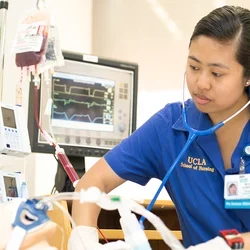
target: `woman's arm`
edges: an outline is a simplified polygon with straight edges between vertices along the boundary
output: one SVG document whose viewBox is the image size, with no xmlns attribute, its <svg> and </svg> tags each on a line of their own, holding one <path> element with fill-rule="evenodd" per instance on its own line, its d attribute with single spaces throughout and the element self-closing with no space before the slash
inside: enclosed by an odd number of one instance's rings
<svg viewBox="0 0 250 250">
<path fill-rule="evenodd" d="M 125 180 L 121 178 L 113 171 L 104 158 L 101 158 L 90 170 L 86 172 L 78 183 L 76 189 L 78 192 L 82 189 L 86 190 L 90 187 L 94 186 L 106 193 L 108 193 L 118 186 L 125 182 Z M 100 207 L 96 205 L 92 204 L 80 204 L 79 201 L 73 201 L 72 210 L 72 215 L 76 225 L 82 225 L 94 227 L 97 227 L 97 221 L 100 211 Z"/>
</svg>

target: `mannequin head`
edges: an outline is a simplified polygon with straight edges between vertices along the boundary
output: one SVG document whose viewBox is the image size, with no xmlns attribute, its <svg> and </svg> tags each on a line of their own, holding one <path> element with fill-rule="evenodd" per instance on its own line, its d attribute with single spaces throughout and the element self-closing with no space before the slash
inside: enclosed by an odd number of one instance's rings
<svg viewBox="0 0 250 250">
<path fill-rule="evenodd" d="M 22 244 L 20 249 L 38 249 L 51 250 L 55 250 L 56 248 L 50 246 L 48 242 L 49 238 L 53 236 L 57 228 L 57 226 L 54 222 L 48 221 L 32 231 L 27 233 Z M 19 205 L 25 200 L 21 199 L 16 199 L 12 201 L 7 203 L 0 203 L 0 236 L 1 234 L 0 243 L 0 250 L 4 250 L 6 247 L 13 231 L 12 223 L 14 220 Z"/>
</svg>

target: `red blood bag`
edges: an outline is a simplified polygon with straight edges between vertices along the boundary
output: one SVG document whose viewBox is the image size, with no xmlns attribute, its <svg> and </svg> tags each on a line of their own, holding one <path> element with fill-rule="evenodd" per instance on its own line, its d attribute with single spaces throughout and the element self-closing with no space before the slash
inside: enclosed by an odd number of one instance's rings
<svg viewBox="0 0 250 250">
<path fill-rule="evenodd" d="M 14 46 L 14 51 L 16 54 L 16 65 L 21 68 L 34 66 L 36 67 L 42 60 L 46 50 L 47 42 L 49 27 L 50 19 L 50 15 L 46 11 L 36 10 L 29 14 L 24 19 L 19 25 Z M 32 72 L 32 68 L 31 69 Z"/>
<path fill-rule="evenodd" d="M 42 60 L 42 56 L 44 53 L 47 40 L 46 36 L 45 38 L 44 36 L 43 39 L 40 51 L 36 52 L 34 51 L 30 51 L 21 53 L 17 53 L 16 56 L 16 60 L 15 58 L 16 64 L 17 66 L 22 68 L 25 67 L 29 67 L 34 65 L 38 65 L 41 61 Z"/>
</svg>

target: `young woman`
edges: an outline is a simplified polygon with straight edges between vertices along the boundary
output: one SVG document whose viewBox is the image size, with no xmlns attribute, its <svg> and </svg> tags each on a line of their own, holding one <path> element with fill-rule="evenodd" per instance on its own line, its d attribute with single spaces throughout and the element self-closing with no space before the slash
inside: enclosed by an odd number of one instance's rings
<svg viewBox="0 0 250 250">
<path fill-rule="evenodd" d="M 213 134 L 199 137 L 193 142 L 172 173 L 166 185 L 167 190 L 176 207 L 183 236 L 183 242 L 185 247 L 205 242 L 219 235 L 220 230 L 227 229 L 236 229 L 242 233 L 250 231 L 250 209 L 225 209 L 224 192 L 224 180 L 227 175 L 238 175 L 240 171 L 240 165 L 243 154 L 244 146 L 250 143 L 250 114 L 248 106 L 240 113 Z M 192 98 L 185 103 L 188 123 L 193 128 L 200 130 L 206 129 L 228 118 L 243 107 L 249 100 L 250 68 L 250 11 L 241 7 L 225 6 L 213 11 L 199 21 L 196 26 L 190 40 L 186 71 L 186 82 Z M 163 179 L 169 168 L 182 149 L 188 138 L 188 132 L 183 124 L 181 103 L 170 103 L 158 112 L 128 138 L 108 153 L 87 172 L 80 181 L 76 190 L 85 189 L 91 186 L 95 186 L 107 193 L 127 180 L 144 185 L 152 178 Z M 74 202 L 73 207 L 73 215 L 77 224 L 96 227 L 99 210 L 95 205 L 84 205 Z M 244 173 L 250 173 L 250 157 L 245 156 L 244 161 Z M 249 234 L 243 234 L 245 241 L 245 249 L 250 249 L 248 242 Z"/>
</svg>

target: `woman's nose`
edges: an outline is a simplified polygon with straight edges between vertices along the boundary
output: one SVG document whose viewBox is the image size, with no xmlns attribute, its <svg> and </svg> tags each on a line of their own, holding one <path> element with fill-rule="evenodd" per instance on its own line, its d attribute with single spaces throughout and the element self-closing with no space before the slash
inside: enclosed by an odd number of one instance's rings
<svg viewBox="0 0 250 250">
<path fill-rule="evenodd" d="M 210 78 L 204 73 L 202 73 L 202 75 L 201 73 L 197 79 L 196 84 L 199 89 L 204 89 L 209 90 L 211 87 Z"/>
</svg>

